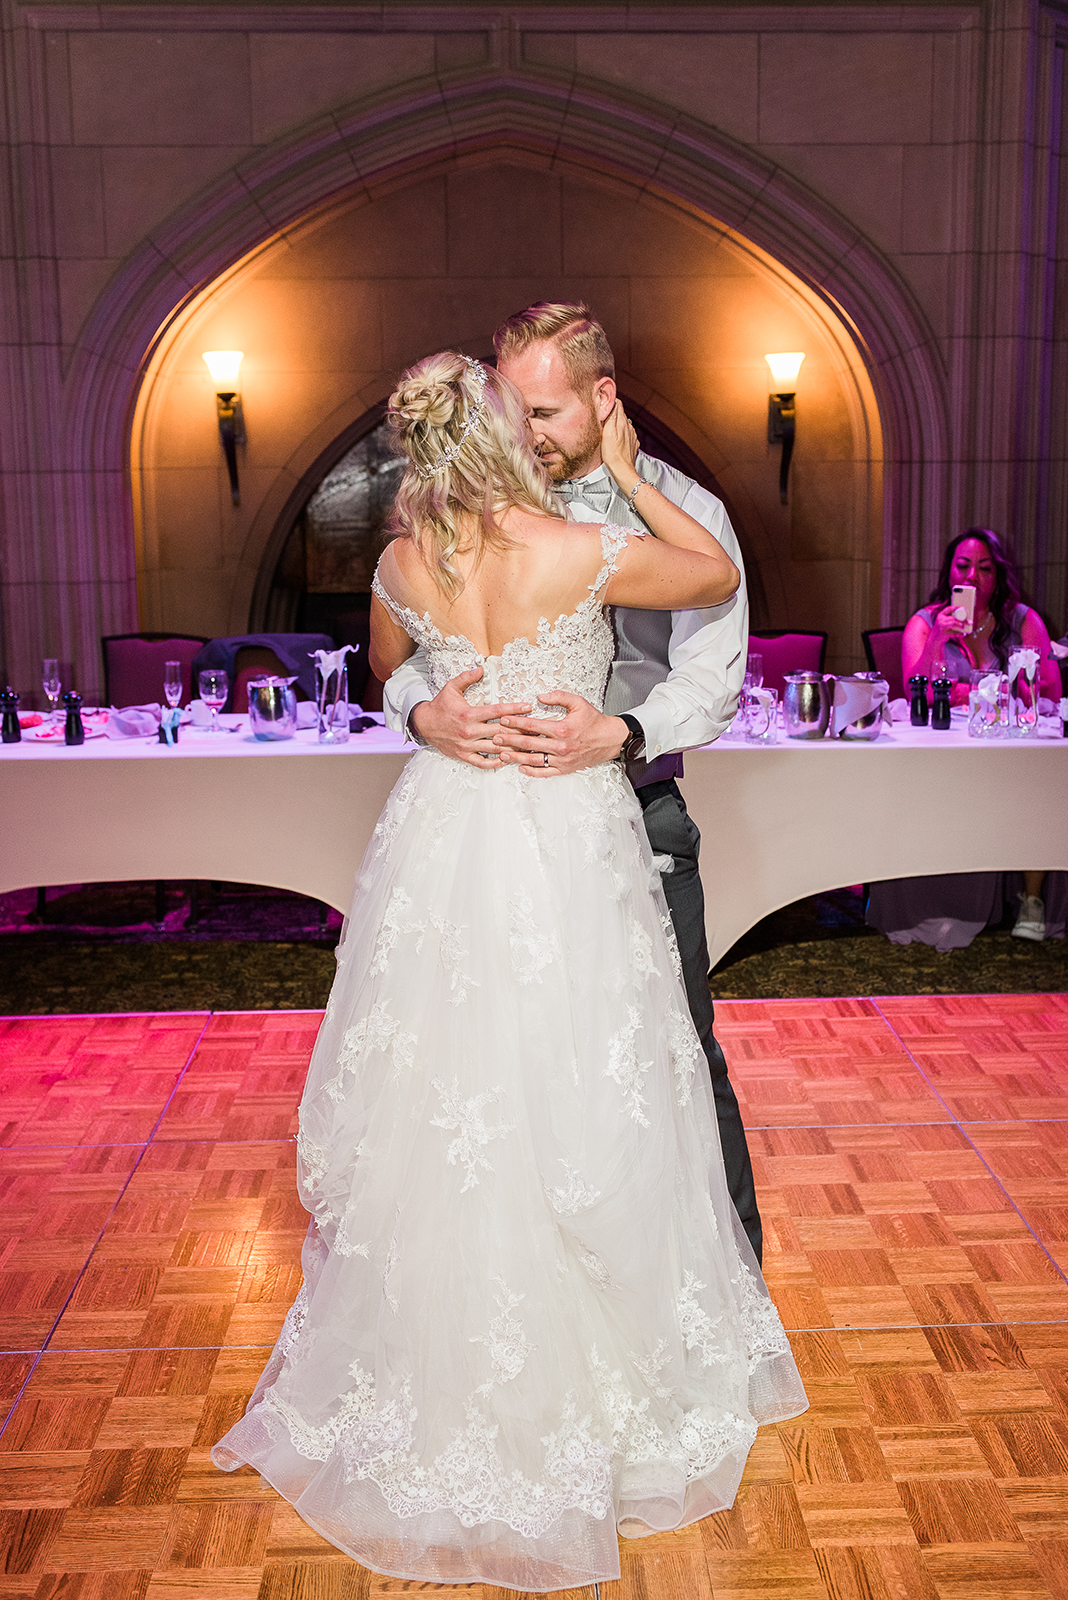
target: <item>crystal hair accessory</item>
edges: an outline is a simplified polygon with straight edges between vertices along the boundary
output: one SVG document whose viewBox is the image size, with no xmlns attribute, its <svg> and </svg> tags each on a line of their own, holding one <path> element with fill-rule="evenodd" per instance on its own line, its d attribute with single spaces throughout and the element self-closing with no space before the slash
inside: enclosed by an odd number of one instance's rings
<svg viewBox="0 0 1068 1600">
<path fill-rule="evenodd" d="M 481 419 L 485 403 L 486 372 L 480 361 L 463 356 L 477 391 L 477 399 L 473 408 L 469 411 L 458 439 L 441 454 L 434 462 L 427 465 L 413 464 L 417 475 L 424 480 L 429 480 L 456 458 L 470 434 Z"/>
</svg>

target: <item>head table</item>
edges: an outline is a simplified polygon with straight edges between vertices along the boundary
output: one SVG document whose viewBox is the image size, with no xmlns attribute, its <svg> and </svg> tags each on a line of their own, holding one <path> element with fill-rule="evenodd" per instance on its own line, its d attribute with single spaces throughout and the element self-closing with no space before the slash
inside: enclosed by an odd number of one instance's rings
<svg viewBox="0 0 1068 1600">
<path fill-rule="evenodd" d="M 820 890 L 880 878 L 976 870 L 1068 869 L 1068 743 L 1053 722 L 1033 741 L 978 741 L 956 726 L 945 734 L 896 724 L 874 742 L 787 740 L 762 748 L 729 739 L 686 754 L 683 790 L 701 832 L 708 938 L 713 965 L 755 922 L 779 907 Z M 385 799 L 415 748 L 379 726 L 338 747 L 320 746 L 312 729 L 280 743 L 257 743 L 244 725 L 215 735 L 184 727 L 175 750 L 152 741 L 97 738 L 71 749 L 25 736 L 20 744 L 0 746 L 0 892 L 39 885 L 143 879 L 211 879 L 257 883 L 294 890 L 345 910 L 355 873 Z"/>
</svg>

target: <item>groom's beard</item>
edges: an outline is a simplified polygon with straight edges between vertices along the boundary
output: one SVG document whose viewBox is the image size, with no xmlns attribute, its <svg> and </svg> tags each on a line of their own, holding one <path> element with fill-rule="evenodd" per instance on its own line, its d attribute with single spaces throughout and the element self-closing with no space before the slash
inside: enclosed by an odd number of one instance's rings
<svg viewBox="0 0 1068 1600">
<path fill-rule="evenodd" d="M 599 450 L 602 437 L 602 429 L 592 405 L 587 412 L 587 424 L 580 438 L 569 451 L 559 442 L 547 438 L 545 448 L 559 453 L 559 459 L 543 463 L 552 482 L 560 483 L 585 473 L 590 460 Z"/>
</svg>

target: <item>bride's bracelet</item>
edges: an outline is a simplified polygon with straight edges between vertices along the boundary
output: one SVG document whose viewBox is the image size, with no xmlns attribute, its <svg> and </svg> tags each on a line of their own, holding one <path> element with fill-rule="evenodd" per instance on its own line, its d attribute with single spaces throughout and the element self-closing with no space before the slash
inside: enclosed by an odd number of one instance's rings
<svg viewBox="0 0 1068 1600">
<path fill-rule="evenodd" d="M 637 492 L 643 486 L 652 487 L 649 481 L 639 476 L 638 480 L 627 498 L 627 506 L 630 511 L 634 511 L 634 503 Z"/>
</svg>

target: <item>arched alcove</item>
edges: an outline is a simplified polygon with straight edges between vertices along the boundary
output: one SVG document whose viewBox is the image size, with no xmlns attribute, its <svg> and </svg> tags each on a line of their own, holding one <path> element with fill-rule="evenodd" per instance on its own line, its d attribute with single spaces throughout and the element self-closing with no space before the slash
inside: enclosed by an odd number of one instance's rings
<svg viewBox="0 0 1068 1600">
<path fill-rule="evenodd" d="M 213 547 L 177 607 L 183 617 L 196 608 L 202 632 L 244 626 L 264 543 L 330 443 L 385 395 L 397 368 L 434 345 L 453 343 L 484 355 L 497 318 L 537 295 L 586 293 L 607 275 L 577 263 L 517 257 L 515 230 L 500 233 L 493 295 L 483 294 L 484 274 L 464 290 L 454 261 L 432 273 L 435 317 L 426 316 L 429 299 L 401 295 L 412 274 L 395 256 L 377 270 L 393 282 L 392 344 L 333 384 L 314 365 L 291 360 L 290 328 L 275 319 L 272 345 L 250 340 L 244 383 L 250 427 L 240 516 L 231 518 L 201 348 L 247 342 L 220 332 L 238 322 L 251 284 L 282 283 L 286 267 L 343 218 L 400 209 L 428 184 L 469 184 L 493 200 L 491 174 L 508 175 L 497 196 L 529 196 L 548 181 L 598 194 L 599 227 L 584 234 L 600 246 L 653 247 L 668 231 L 714 264 L 677 275 L 676 323 L 686 330 L 681 351 L 662 336 L 661 305 L 627 304 L 625 329 L 612 303 L 598 305 L 622 358 L 624 385 L 652 415 L 660 417 L 723 482 L 765 579 L 770 621 L 784 620 L 804 588 L 795 582 L 798 503 L 782 525 L 763 429 L 767 384 L 761 358 L 766 348 L 811 348 L 799 388 L 798 494 L 804 499 L 807 459 L 822 427 L 822 465 L 802 530 L 810 565 L 846 605 L 836 624 L 842 654 L 878 607 L 882 442 L 887 446 L 886 507 L 894 547 L 882 549 L 884 612 L 901 609 L 924 548 L 940 537 L 945 429 L 944 381 L 930 332 L 910 292 L 876 250 L 812 192 L 725 135 L 631 96 L 541 73 L 460 74 L 326 119 L 245 164 L 170 218 L 116 276 L 81 332 L 69 369 L 65 431 L 74 514 L 84 523 L 131 531 L 137 545 L 143 625 L 180 622 L 161 546 L 181 550 L 191 529 Z M 744 358 L 719 362 L 719 389 L 702 388 L 688 357 L 716 282 L 735 277 L 737 263 L 806 330 L 803 344 L 756 317 L 732 319 L 733 332 L 746 335 Z M 215 483 L 214 497 L 187 493 L 177 518 L 161 518 L 167 480 L 198 475 Z M 719 403 L 729 424 L 744 416 L 751 457 L 732 448 L 713 413 Z M 842 552 L 818 541 L 848 521 L 847 569 L 832 570 Z M 319 298 L 318 328 L 336 327 L 336 308 Z M 121 476 L 127 447 L 134 491 L 132 512 Z M 298 422 L 282 423 L 281 391 Z"/>
</svg>

